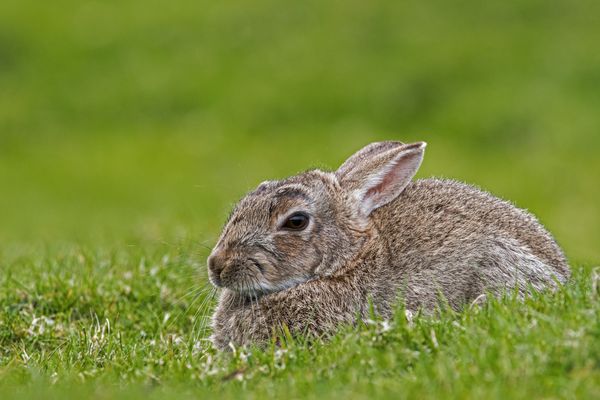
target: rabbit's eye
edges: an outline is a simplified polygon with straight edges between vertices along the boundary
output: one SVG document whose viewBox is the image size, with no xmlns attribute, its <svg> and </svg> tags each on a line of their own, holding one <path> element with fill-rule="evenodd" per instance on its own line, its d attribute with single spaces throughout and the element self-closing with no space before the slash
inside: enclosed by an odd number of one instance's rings
<svg viewBox="0 0 600 400">
<path fill-rule="evenodd" d="M 282 227 L 285 229 L 298 231 L 306 228 L 309 222 L 309 218 L 306 214 L 302 213 L 295 213 L 288 218 L 285 222 Z"/>
</svg>

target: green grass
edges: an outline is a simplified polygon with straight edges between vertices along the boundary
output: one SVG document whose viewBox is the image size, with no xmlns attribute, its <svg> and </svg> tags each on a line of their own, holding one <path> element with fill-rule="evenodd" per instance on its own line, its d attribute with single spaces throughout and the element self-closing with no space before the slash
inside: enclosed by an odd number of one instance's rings
<svg viewBox="0 0 600 400">
<path fill-rule="evenodd" d="M 391 322 L 375 320 L 359 328 L 346 328 L 331 340 L 314 344 L 289 341 L 281 348 L 257 349 L 238 349 L 231 355 L 216 354 L 203 340 L 205 336 L 196 318 L 202 296 L 201 288 L 185 295 L 191 283 L 185 276 L 194 273 L 194 261 L 180 254 L 191 252 L 187 247 L 160 254 L 133 251 L 124 253 L 93 253 L 80 249 L 61 254 L 57 259 L 33 260 L 21 259 L 12 263 L 3 282 L 1 307 L 4 316 L 0 330 L 1 359 L 4 366 L 0 371 L 0 394 L 4 396 L 27 394 L 34 397 L 41 392 L 58 398 L 73 390 L 100 398 L 138 396 L 169 397 L 215 395 L 221 398 L 234 398 L 239 395 L 255 398 L 270 396 L 297 398 L 337 397 L 364 398 L 376 395 L 405 398 L 469 397 L 473 398 L 592 397 L 600 390 L 600 270 L 577 269 L 572 281 L 555 293 L 538 294 L 522 303 L 511 296 L 480 306 L 469 307 L 464 313 L 445 312 L 437 319 L 416 316 L 408 323 L 401 310 Z"/>
<path fill-rule="evenodd" d="M 291 398 L 401 396 L 411 397 L 526 398 L 593 397 L 599 390 L 599 319 L 597 266 L 600 261 L 600 52 L 600 3 L 592 0 L 430 1 L 352 1 L 255 2 L 59 1 L 7 0 L 0 3 L 0 397 L 195 397 L 212 394 L 224 397 L 277 395 Z M 576 271 L 572 282 L 558 293 L 540 295 L 522 304 L 509 299 L 436 320 L 417 318 L 410 327 L 397 318 L 389 331 L 381 332 L 381 324 L 344 332 L 329 342 L 310 347 L 292 343 L 285 353 L 244 351 L 250 357 L 221 357 L 204 348 L 204 318 L 209 312 L 204 262 L 233 203 L 262 180 L 283 177 L 310 167 L 336 168 L 349 154 L 371 141 L 386 139 L 430 142 L 420 175 L 464 179 L 534 212 L 561 243 Z"/>
</svg>

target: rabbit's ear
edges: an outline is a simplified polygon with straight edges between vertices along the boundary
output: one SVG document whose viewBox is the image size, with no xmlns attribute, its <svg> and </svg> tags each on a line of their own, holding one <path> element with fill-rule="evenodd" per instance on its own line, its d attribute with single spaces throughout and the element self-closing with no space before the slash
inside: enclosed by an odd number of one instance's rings
<svg viewBox="0 0 600 400">
<path fill-rule="evenodd" d="M 422 161 L 426 145 L 425 141 L 407 145 L 397 142 L 380 142 L 367 146 L 349 158 L 336 172 L 336 176 L 342 188 L 350 192 L 357 201 L 357 206 L 363 216 L 368 216 L 374 210 L 390 202 L 400 195 L 416 173 Z"/>
<path fill-rule="evenodd" d="M 384 141 L 382 142 L 374 142 L 364 147 L 355 153 L 344 162 L 338 169 L 336 173 L 338 180 L 342 181 L 347 175 L 352 173 L 352 171 L 357 169 L 358 167 L 376 156 L 393 149 L 398 149 L 405 144 L 398 141 Z"/>
</svg>

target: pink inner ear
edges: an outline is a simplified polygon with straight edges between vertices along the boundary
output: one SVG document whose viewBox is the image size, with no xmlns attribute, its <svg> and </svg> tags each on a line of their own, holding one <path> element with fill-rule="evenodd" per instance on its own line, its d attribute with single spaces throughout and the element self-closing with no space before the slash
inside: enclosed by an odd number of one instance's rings
<svg viewBox="0 0 600 400">
<path fill-rule="evenodd" d="M 395 167 L 389 172 L 388 172 L 378 184 L 371 188 L 366 192 L 365 197 L 370 197 L 377 194 L 382 193 L 388 186 L 393 184 L 397 176 L 394 172 L 397 167 Z"/>
<path fill-rule="evenodd" d="M 371 198 L 374 208 L 379 207 L 389 202 L 398 196 L 409 183 L 419 166 L 419 154 L 406 154 L 394 163 L 391 168 L 380 177 L 380 181 L 372 187 L 367 190 L 363 199 Z"/>
</svg>

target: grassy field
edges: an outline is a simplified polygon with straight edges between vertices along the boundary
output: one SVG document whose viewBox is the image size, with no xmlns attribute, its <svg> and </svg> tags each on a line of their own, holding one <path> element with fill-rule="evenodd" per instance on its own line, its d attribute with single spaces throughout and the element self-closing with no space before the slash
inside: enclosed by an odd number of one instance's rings
<svg viewBox="0 0 600 400">
<path fill-rule="evenodd" d="M 222 398 L 280 396 L 299 398 L 388 396 L 414 398 L 585 398 L 600 392 L 600 271 L 600 162 L 600 3 L 592 0 L 515 0 L 486 4 L 475 1 L 312 1 L 283 3 L 269 0 L 251 2 L 57 1 L 11 0 L 0 2 L 0 398 L 130 397 L 179 398 L 218 395 Z M 310 167 L 334 168 L 365 143 L 381 139 L 425 140 L 430 144 L 419 177 L 442 176 L 471 182 L 534 212 L 556 236 L 576 270 L 572 282 L 557 293 L 540 295 L 522 304 L 508 298 L 457 315 L 449 312 L 437 321 L 418 317 L 408 324 L 402 314 L 389 324 L 381 321 L 341 333 L 330 342 L 311 346 L 297 342 L 264 352 L 247 349 L 221 357 L 206 346 L 206 319 L 212 303 L 203 264 L 233 203 L 262 180 L 283 177 Z"/>
</svg>

